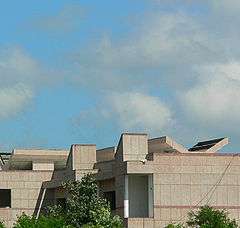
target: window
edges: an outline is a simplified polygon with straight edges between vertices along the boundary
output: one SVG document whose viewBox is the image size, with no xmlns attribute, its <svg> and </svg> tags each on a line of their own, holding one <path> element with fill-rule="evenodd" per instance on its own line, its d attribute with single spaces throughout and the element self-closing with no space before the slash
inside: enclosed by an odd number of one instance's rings
<svg viewBox="0 0 240 228">
<path fill-rule="evenodd" d="M 11 206 L 11 190 L 9 189 L 0 189 L 0 208 L 12 207 Z"/>
<path fill-rule="evenodd" d="M 111 211 L 112 210 L 116 210 L 116 196 L 115 191 L 110 191 L 108 192 L 104 192 L 104 197 L 110 204 Z"/>
</svg>

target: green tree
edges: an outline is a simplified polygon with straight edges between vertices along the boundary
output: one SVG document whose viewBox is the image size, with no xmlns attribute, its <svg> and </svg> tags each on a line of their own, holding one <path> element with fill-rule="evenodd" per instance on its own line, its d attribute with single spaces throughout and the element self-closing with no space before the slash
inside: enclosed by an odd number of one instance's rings
<svg viewBox="0 0 240 228">
<path fill-rule="evenodd" d="M 4 222 L 0 220 L 0 228 L 5 228 Z"/>
<path fill-rule="evenodd" d="M 63 208 L 60 206 L 52 207 L 49 211 L 52 216 L 63 217 L 68 225 L 70 224 L 77 228 L 84 227 L 108 228 L 118 228 L 122 227 L 122 222 L 119 216 L 112 216 L 110 206 L 105 199 L 101 198 L 98 193 L 98 187 L 96 181 L 92 175 L 86 175 L 79 181 L 70 181 L 63 184 L 63 188 L 67 191 L 68 195 L 65 208 Z"/>
<path fill-rule="evenodd" d="M 165 227 L 167 228 L 184 228 L 184 226 L 180 224 L 170 224 Z"/>
<path fill-rule="evenodd" d="M 53 228 L 74 228 L 73 226 L 67 225 L 66 224 L 63 218 L 59 217 L 45 216 L 40 216 L 37 220 L 35 217 L 27 215 L 23 213 L 17 220 L 13 227 L 14 228 Z"/>
<path fill-rule="evenodd" d="M 190 227 L 211 228 L 237 228 L 238 226 L 235 220 L 234 219 L 230 219 L 227 212 L 224 210 L 218 210 L 208 206 L 203 206 L 197 211 L 196 212 L 192 211 L 189 214 L 189 218 L 187 222 L 187 225 Z"/>
<path fill-rule="evenodd" d="M 182 228 L 186 227 L 201 228 L 237 228 L 238 226 L 236 222 L 236 220 L 232 219 L 229 218 L 229 214 L 224 210 L 218 210 L 213 208 L 209 206 L 204 206 L 199 209 L 200 210 L 195 211 L 191 211 L 188 215 L 188 219 L 186 223 L 187 224 L 186 226 L 179 224 L 170 224 L 165 228 Z"/>
</svg>

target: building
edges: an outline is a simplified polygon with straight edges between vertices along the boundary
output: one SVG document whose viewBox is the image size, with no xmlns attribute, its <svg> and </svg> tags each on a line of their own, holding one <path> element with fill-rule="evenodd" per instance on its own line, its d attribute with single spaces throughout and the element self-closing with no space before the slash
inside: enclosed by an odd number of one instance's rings
<svg viewBox="0 0 240 228">
<path fill-rule="evenodd" d="M 202 205 L 208 204 L 217 208 L 226 208 L 234 218 L 239 219 L 240 207 L 240 154 L 220 153 L 216 152 L 228 143 L 228 138 L 223 138 L 200 142 L 191 148 L 187 149 L 166 136 L 152 139 L 148 139 L 147 134 L 134 134 L 126 133 L 121 135 L 118 146 L 97 150 L 95 145 L 72 145 L 69 151 L 61 150 L 20 150 L 16 149 L 10 154 L 2 153 L 0 157 L 0 218 L 4 220 L 10 228 L 17 216 L 23 212 L 38 216 L 45 206 L 57 203 L 64 203 L 65 194 L 61 187 L 62 182 L 70 179 L 79 180 L 85 173 L 91 173 L 95 175 L 98 181 L 101 194 L 109 200 L 113 211 L 124 218 L 125 226 L 131 228 L 153 228 L 162 227 L 171 222 L 181 222 L 185 220 L 188 211 L 197 208 Z"/>
</svg>

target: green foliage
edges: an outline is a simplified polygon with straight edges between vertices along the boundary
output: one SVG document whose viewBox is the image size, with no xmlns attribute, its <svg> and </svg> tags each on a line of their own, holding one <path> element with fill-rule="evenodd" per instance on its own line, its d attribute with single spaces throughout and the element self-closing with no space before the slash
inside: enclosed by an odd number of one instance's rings
<svg viewBox="0 0 240 228">
<path fill-rule="evenodd" d="M 119 216 L 112 216 L 111 213 L 110 207 L 106 200 L 100 197 L 98 193 L 98 187 L 96 181 L 92 175 L 86 175 L 79 181 L 70 181 L 62 185 L 69 195 L 66 202 L 66 208 L 62 208 L 59 206 L 50 208 L 49 212 L 52 216 L 59 217 L 63 217 L 68 225 L 70 224 L 78 228 L 84 226 L 90 228 L 119 228 L 123 227 L 122 222 Z"/>
<path fill-rule="evenodd" d="M 18 219 L 16 223 L 14 224 L 13 228 L 54 228 L 74 228 L 73 226 L 67 225 L 63 219 L 63 218 L 58 217 L 40 216 L 37 220 L 35 217 L 29 216 L 25 214 L 22 214 Z"/>
<path fill-rule="evenodd" d="M 3 222 L 3 221 L 0 220 L 0 228 L 5 228 L 5 226 Z"/>
<path fill-rule="evenodd" d="M 173 225 L 175 224 L 170 224 L 165 228 L 182 228 L 186 227 L 201 228 L 237 228 L 238 226 L 235 220 L 229 218 L 228 213 L 224 210 L 218 210 L 208 206 L 204 206 L 199 209 L 200 210 L 195 211 L 191 211 L 188 215 L 188 219 L 186 223 L 187 224 L 186 226 L 179 224 Z"/>
<path fill-rule="evenodd" d="M 23 213 L 17 220 L 13 227 L 14 228 L 32 228 L 36 227 L 35 224 L 36 226 L 36 222 L 34 218 Z"/>
<path fill-rule="evenodd" d="M 167 228 L 184 228 L 184 226 L 180 224 L 169 224 L 169 225 L 165 227 Z"/>
<path fill-rule="evenodd" d="M 191 227 L 210 228 L 236 228 L 238 227 L 236 222 L 234 219 L 232 220 L 228 217 L 228 213 L 224 210 L 220 210 L 212 209 L 214 208 L 207 206 L 203 206 L 205 207 L 201 207 L 201 209 L 195 212 L 193 211 L 189 213 L 189 218 L 187 222 L 187 225 Z"/>
</svg>

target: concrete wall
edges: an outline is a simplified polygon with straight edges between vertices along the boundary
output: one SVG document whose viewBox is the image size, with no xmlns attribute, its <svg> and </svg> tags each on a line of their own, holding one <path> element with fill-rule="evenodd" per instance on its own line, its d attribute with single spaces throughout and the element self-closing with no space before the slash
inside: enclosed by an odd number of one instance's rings
<svg viewBox="0 0 240 228">
<path fill-rule="evenodd" d="M 32 165 L 32 170 L 52 170 L 53 172 L 54 168 L 54 163 L 49 163 L 43 162 L 45 163 L 41 162 L 33 162 Z"/>
<path fill-rule="evenodd" d="M 67 163 L 67 167 L 68 167 L 73 170 L 84 169 L 93 169 L 94 165 L 96 162 L 96 145 L 84 145 L 79 144 L 75 145 L 72 145 Z"/>
<path fill-rule="evenodd" d="M 136 134 L 124 133 L 126 134 L 122 134 L 122 135 L 117 148 L 116 155 L 117 160 L 122 161 L 129 161 L 133 160 L 134 161 L 141 160 L 145 160 L 148 153 L 148 149 L 147 134 Z"/>
<path fill-rule="evenodd" d="M 238 220 L 240 216 L 240 157 L 238 156 L 233 157 L 232 155 L 189 154 L 168 154 L 160 153 L 154 155 L 154 161 L 150 164 L 153 169 L 154 197 L 154 219 L 135 219 L 129 218 L 128 221 L 129 227 L 163 227 L 172 222 L 182 222 L 186 220 L 188 212 L 193 209 L 196 209 L 200 206 L 207 204 L 216 208 L 222 209 L 225 208 L 231 214 L 229 215 Z M 145 164 L 146 167 L 142 166 L 142 170 L 147 170 L 149 165 Z"/>
<path fill-rule="evenodd" d="M 102 162 L 107 161 L 114 160 L 115 152 L 116 152 L 116 148 L 114 147 L 108 147 L 110 148 L 106 148 L 98 150 L 97 149 L 96 156 L 97 162 Z"/>
<path fill-rule="evenodd" d="M 40 194 L 43 181 L 47 181 L 51 180 L 53 172 L 49 171 L 0 171 L 0 189 L 11 189 L 11 208 L 0 208 L 0 218 L 3 219 L 8 227 L 11 227 L 16 218 L 24 212 L 27 214 L 32 214 L 38 210 L 38 203 L 40 199 Z"/>
</svg>

